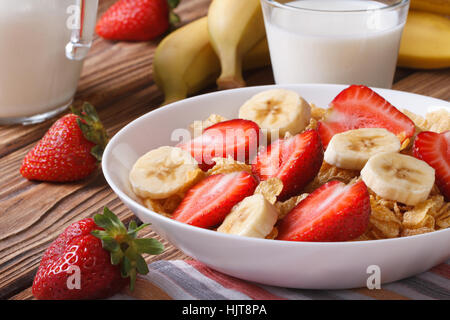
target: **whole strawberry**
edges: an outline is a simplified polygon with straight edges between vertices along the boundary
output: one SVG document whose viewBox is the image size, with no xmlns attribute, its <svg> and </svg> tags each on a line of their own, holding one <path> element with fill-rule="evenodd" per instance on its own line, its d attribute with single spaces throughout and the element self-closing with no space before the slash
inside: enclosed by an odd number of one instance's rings
<svg viewBox="0 0 450 320">
<path fill-rule="evenodd" d="M 120 220 L 105 206 L 103 215 L 96 215 L 93 219 L 89 218 L 73 223 L 51 244 L 44 254 L 33 283 L 32 290 L 33 294 L 37 299 L 48 300 L 99 299 L 108 297 L 118 292 L 129 282 L 131 291 L 133 289 L 137 273 L 144 274 L 148 273 L 148 267 L 141 253 L 158 254 L 163 251 L 163 245 L 156 240 L 147 238 L 137 239 L 137 232 L 147 224 L 137 227 L 133 220 L 127 230 Z"/>
<path fill-rule="evenodd" d="M 30 180 L 61 182 L 76 181 L 87 177 L 97 168 L 103 152 L 108 140 L 105 130 L 93 106 L 85 102 L 81 112 L 73 110 L 74 114 L 69 114 L 62 117 L 53 124 L 44 136 L 38 143 L 24 158 L 20 171 L 21 175 Z"/>
<path fill-rule="evenodd" d="M 170 22 L 177 22 L 178 18 L 171 10 L 178 5 L 179 0 L 119 0 L 104 13 L 96 25 L 96 30 L 97 34 L 106 39 L 113 40 L 138 41 L 145 41 L 153 39 L 161 35 L 169 28 Z"/>
</svg>

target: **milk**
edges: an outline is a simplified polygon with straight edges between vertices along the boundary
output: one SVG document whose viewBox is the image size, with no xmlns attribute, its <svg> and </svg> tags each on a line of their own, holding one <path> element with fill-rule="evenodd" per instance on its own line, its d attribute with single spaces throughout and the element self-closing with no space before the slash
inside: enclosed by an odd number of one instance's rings
<svg viewBox="0 0 450 320">
<path fill-rule="evenodd" d="M 46 112 L 61 107 L 70 103 L 75 92 L 82 67 L 82 62 L 70 60 L 65 56 L 65 47 L 70 39 L 71 32 L 66 25 L 67 16 L 65 8 L 76 2 L 73 0 L 0 0 L 0 118 L 26 117 Z"/>
<path fill-rule="evenodd" d="M 392 84 L 403 26 L 404 22 L 397 11 L 384 10 L 368 12 L 326 12 L 294 9 L 288 10 L 275 9 L 270 14 L 265 10 L 265 20 L 272 64 L 276 84 L 301 83 L 319 83 L 362 84 L 378 87 L 390 88 Z M 374 1 L 343 0 L 301 0 L 287 3 L 291 6 L 319 10 L 362 10 L 379 8 L 385 5 Z"/>
</svg>

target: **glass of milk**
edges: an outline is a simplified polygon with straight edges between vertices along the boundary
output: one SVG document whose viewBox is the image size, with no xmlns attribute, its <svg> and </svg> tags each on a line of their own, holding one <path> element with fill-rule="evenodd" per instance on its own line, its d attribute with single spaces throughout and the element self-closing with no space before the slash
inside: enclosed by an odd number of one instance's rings
<svg viewBox="0 0 450 320">
<path fill-rule="evenodd" d="M 98 0 L 0 0 L 0 124 L 27 124 L 40 122 L 55 115 L 68 107 L 71 103 L 74 96 L 82 67 L 83 61 L 91 45 L 96 19 Z"/>
<path fill-rule="evenodd" d="M 305 0 L 287 1 L 261 0 L 274 77 L 277 84 L 308 83 L 360 84 L 389 89 L 392 85 L 402 32 L 406 19 L 410 0 L 375 1 L 361 0 Z"/>
</svg>

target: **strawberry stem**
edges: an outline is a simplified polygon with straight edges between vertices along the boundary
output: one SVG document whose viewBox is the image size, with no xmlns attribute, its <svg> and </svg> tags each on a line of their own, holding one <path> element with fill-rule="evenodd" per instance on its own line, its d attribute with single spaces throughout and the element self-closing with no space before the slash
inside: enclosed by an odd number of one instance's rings
<svg viewBox="0 0 450 320">
<path fill-rule="evenodd" d="M 139 228 L 134 220 L 129 223 L 128 230 L 116 215 L 105 206 L 102 214 L 98 214 L 94 216 L 95 223 L 105 230 L 93 230 L 91 234 L 100 239 L 104 249 L 110 252 L 111 256 L 111 264 L 116 265 L 120 265 L 121 275 L 125 278 L 130 277 L 130 290 L 133 291 L 137 274 L 146 274 L 149 272 L 146 260 L 142 257 L 142 253 L 156 255 L 162 253 L 165 247 L 158 240 L 149 238 L 137 238 L 138 231 L 149 225 L 143 223 Z"/>
</svg>

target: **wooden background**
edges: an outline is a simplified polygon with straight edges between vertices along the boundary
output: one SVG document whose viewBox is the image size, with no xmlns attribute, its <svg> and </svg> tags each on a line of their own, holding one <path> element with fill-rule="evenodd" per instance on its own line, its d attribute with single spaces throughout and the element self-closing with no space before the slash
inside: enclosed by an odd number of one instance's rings
<svg viewBox="0 0 450 320">
<path fill-rule="evenodd" d="M 32 299 L 30 286 L 44 251 L 62 230 L 73 222 L 100 212 L 103 207 L 107 206 L 119 215 L 123 221 L 128 222 L 134 215 L 125 207 L 108 186 L 101 172 L 85 181 L 79 183 L 57 184 L 30 182 L 20 176 L 19 170 L 23 157 L 42 136 L 55 119 L 37 125 L 29 126 L 0 126 L 0 299 Z M 105 41 L 96 36 L 91 50 L 85 63 L 76 98 L 76 102 L 89 101 L 96 106 L 110 137 L 133 119 L 158 107 L 164 98 L 155 85 L 152 74 L 152 62 L 154 51 L 158 41 L 135 43 Z M 450 70 L 421 71 L 404 69 L 398 69 L 396 73 L 394 89 L 422 94 L 450 101 Z M 181 17 L 183 25 L 206 14 L 210 0 L 182 0 L 176 11 Z M 246 79 L 249 85 L 273 84 L 273 79 L 270 67 L 246 74 Z M 166 252 L 156 257 L 149 257 L 148 261 L 159 259 L 178 259 L 187 257 L 166 242 Z M 99 15 L 105 11 L 115 0 L 100 0 Z M 143 234 L 147 236 L 156 236 L 148 227 Z"/>
</svg>

